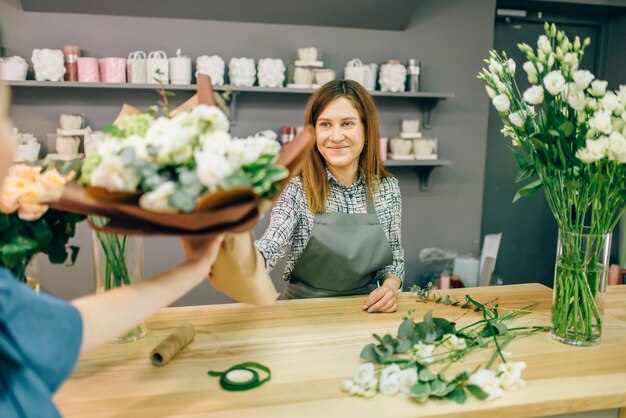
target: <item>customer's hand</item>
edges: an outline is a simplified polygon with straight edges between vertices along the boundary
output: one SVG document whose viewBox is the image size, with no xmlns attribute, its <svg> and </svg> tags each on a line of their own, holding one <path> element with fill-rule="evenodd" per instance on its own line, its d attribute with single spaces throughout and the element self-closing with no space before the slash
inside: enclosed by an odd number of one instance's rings
<svg viewBox="0 0 626 418">
<path fill-rule="evenodd" d="M 189 262 L 198 263 L 202 269 L 206 271 L 207 276 L 209 275 L 211 267 L 215 261 L 219 252 L 220 247 L 226 234 L 219 234 L 217 235 L 213 235 L 201 237 L 182 237 L 181 240 L 186 258 Z"/>
</svg>

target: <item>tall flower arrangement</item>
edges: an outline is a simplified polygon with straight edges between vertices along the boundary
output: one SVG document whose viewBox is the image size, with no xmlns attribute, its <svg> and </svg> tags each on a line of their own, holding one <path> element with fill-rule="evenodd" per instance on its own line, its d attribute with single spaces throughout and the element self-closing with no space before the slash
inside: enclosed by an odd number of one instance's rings
<svg viewBox="0 0 626 418">
<path fill-rule="evenodd" d="M 546 23 L 545 34 L 539 37 L 536 49 L 527 44 L 517 45 L 527 58 L 522 67 L 531 86 L 522 92 L 515 81 L 516 63 L 503 52 L 491 51 L 487 64 L 477 77 L 486 82 L 486 90 L 504 125 L 503 134 L 511 138 L 513 154 L 520 168 L 515 181 L 532 180 L 519 189 L 513 201 L 542 189 L 560 230 L 558 256 L 555 274 L 553 314 L 553 334 L 559 339 L 575 344 L 597 343 L 602 329 L 602 295 L 606 274 L 606 249 L 610 246 L 609 237 L 624 210 L 626 194 L 626 85 L 616 91 L 607 91 L 607 81 L 597 80 L 592 73 L 580 67 L 589 39 L 582 41 L 577 35 L 572 42 L 564 32 Z"/>
</svg>

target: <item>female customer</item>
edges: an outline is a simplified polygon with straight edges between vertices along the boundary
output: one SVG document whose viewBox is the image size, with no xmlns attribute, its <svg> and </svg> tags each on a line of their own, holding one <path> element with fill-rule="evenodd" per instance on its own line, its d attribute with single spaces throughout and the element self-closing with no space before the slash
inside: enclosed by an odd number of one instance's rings
<svg viewBox="0 0 626 418">
<path fill-rule="evenodd" d="M 289 282 L 279 298 L 283 299 L 368 294 L 362 308 L 370 312 L 396 312 L 396 293 L 401 288 L 404 275 L 403 251 L 400 240 L 401 198 L 397 180 L 384 169 L 379 153 L 379 129 L 376 108 L 372 98 L 359 83 L 347 80 L 334 80 L 321 87 L 310 99 L 305 112 L 305 124 L 312 126 L 316 134 L 316 143 L 306 161 L 301 174 L 290 182 L 272 210 L 270 225 L 256 246 L 266 261 L 269 270 L 288 252 L 287 264 L 283 278 Z"/>
<path fill-rule="evenodd" d="M 58 412 L 51 399 L 52 395 L 74 367 L 78 354 L 92 349 L 104 344 L 176 300 L 204 280 L 216 259 L 223 235 L 193 241 L 200 250 L 188 253 L 188 260 L 177 267 L 140 283 L 101 294 L 88 296 L 75 300 L 71 304 L 44 294 L 37 294 L 13 278 L 8 270 L 0 267 L 0 417 L 7 418 L 20 417 L 59 417 Z M 0 84 L 0 185 L 13 158 L 14 146 L 10 133 L 6 112 L 8 93 L 7 88 Z M 191 245 L 184 241 L 188 250 Z"/>
</svg>

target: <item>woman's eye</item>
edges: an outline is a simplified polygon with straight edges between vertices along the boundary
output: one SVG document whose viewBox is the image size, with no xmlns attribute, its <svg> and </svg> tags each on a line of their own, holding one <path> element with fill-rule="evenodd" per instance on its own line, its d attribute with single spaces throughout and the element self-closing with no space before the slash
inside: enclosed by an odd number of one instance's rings
<svg viewBox="0 0 626 418">
<path fill-rule="evenodd" d="M 350 121 L 346 121 L 348 122 L 344 122 L 344 126 L 349 127 L 353 126 L 354 124 L 354 122 Z"/>
<path fill-rule="evenodd" d="M 326 122 L 323 122 L 319 123 L 319 126 L 323 128 L 326 128 L 330 126 L 330 124 Z"/>
</svg>

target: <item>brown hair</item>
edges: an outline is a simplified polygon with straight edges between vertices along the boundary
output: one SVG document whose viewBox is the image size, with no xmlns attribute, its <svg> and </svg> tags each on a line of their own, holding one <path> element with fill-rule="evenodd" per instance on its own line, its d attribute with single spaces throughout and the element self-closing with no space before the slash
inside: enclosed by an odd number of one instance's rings
<svg viewBox="0 0 626 418">
<path fill-rule="evenodd" d="M 318 118 L 327 105 L 338 98 L 343 97 L 351 101 L 360 116 L 364 129 L 364 146 L 359 159 L 359 169 L 362 170 L 369 197 L 373 197 L 373 192 L 378 189 L 381 179 L 392 175 L 384 168 L 380 155 L 380 136 L 376 106 L 372 97 L 359 83 L 351 80 L 333 80 L 323 85 L 311 96 L 306 107 L 304 123 L 314 129 Z M 329 189 L 328 179 L 325 171 L 326 163 L 317 146 L 313 146 L 305 161 L 301 174 L 302 182 L 309 208 L 314 213 L 321 213 L 325 210 Z"/>
</svg>

